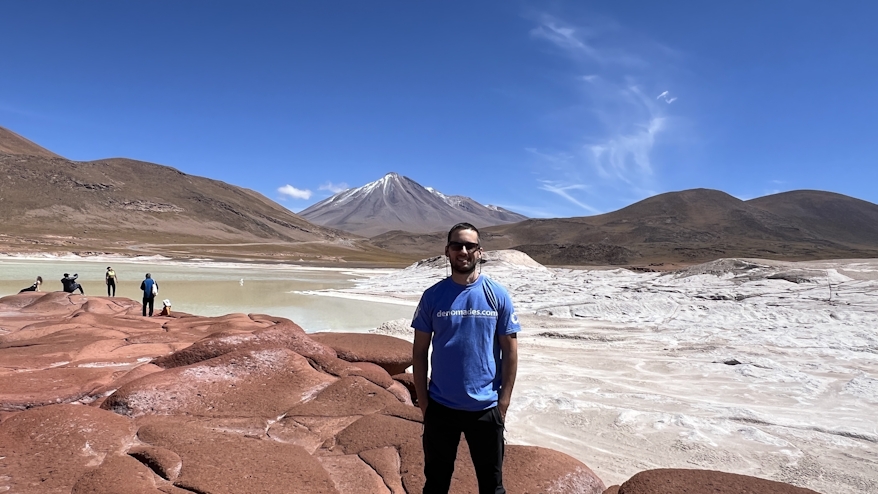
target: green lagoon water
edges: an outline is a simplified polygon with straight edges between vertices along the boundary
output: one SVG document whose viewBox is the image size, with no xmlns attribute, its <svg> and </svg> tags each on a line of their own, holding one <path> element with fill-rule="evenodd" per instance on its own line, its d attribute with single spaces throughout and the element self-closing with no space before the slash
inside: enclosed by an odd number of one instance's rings
<svg viewBox="0 0 878 494">
<path fill-rule="evenodd" d="M 320 269 L 290 266 L 181 262 L 158 260 L 120 261 L 67 259 L 41 260 L 0 259 L 0 297 L 13 294 L 33 283 L 37 275 L 44 277 L 41 291 L 60 291 L 63 273 L 77 273 L 87 296 L 107 296 L 104 274 L 107 266 L 113 266 L 118 278 L 116 296 L 142 300 L 142 292 L 139 288 L 146 272 L 150 272 L 161 288 L 156 303 L 156 311 L 160 310 L 162 299 L 170 299 L 173 310 L 199 315 L 214 316 L 232 313 L 262 313 L 291 319 L 309 332 L 330 330 L 345 331 L 367 331 L 391 319 L 410 318 L 415 310 L 410 306 L 305 294 L 298 292 L 351 287 L 357 277 L 368 275 L 369 270 L 348 270 Z"/>
</svg>

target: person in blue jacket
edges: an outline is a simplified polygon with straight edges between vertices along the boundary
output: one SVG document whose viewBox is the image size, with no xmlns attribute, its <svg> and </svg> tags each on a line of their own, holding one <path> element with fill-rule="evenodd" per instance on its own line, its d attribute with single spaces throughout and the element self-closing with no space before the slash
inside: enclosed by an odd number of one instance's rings
<svg viewBox="0 0 878 494">
<path fill-rule="evenodd" d="M 482 251 L 478 229 L 469 223 L 459 223 L 449 230 L 445 252 L 451 267 L 451 276 L 428 288 L 422 296 L 412 322 L 415 331 L 413 351 L 413 367 L 417 402 L 424 416 L 423 446 L 425 458 L 425 494 L 448 493 L 461 434 L 465 436 L 475 469 L 480 494 L 502 494 L 506 492 L 502 480 L 505 420 L 517 371 L 517 333 L 521 330 L 508 292 L 502 285 L 480 273 Z M 432 345 L 430 377 L 428 382 L 428 353 Z"/>
<path fill-rule="evenodd" d="M 152 279 L 150 273 L 146 273 L 145 278 L 141 284 L 140 289 L 143 290 L 143 317 L 147 316 L 147 305 L 148 307 L 148 314 L 150 318 L 153 315 L 155 298 L 158 293 L 158 285 L 156 281 Z"/>
</svg>

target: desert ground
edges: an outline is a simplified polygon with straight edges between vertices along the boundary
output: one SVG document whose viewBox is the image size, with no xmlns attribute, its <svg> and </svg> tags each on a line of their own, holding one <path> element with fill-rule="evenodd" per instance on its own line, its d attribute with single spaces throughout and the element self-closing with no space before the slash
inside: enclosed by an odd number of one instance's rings
<svg viewBox="0 0 878 494">
<path fill-rule="evenodd" d="M 878 493 L 878 297 L 878 259 L 791 263 L 753 259 L 723 259 L 674 273 L 640 273 L 622 269 L 580 270 L 546 268 L 515 251 L 489 252 L 482 271 L 509 287 L 522 321 L 519 374 L 508 420 L 508 438 L 511 443 L 546 446 L 569 454 L 589 465 L 608 485 L 624 481 L 638 471 L 660 467 L 714 469 L 786 482 L 828 494 Z M 355 288 L 320 292 L 324 295 L 348 297 L 386 297 L 415 304 L 422 290 L 445 276 L 444 260 L 437 258 L 394 273 L 360 281 Z M 384 323 L 376 332 L 411 338 L 407 319 Z"/>
<path fill-rule="evenodd" d="M 568 454 L 588 465 L 608 485 L 621 483 L 640 471 L 657 468 L 694 468 L 718 470 L 785 482 L 827 494 L 878 493 L 878 419 L 874 412 L 878 399 L 878 260 L 844 260 L 794 263 L 751 259 L 723 259 L 673 272 L 638 272 L 625 269 L 569 269 L 544 267 L 517 251 L 488 251 L 481 271 L 509 287 L 522 323 L 519 375 L 507 423 L 509 443 L 547 447 Z M 400 270 L 357 271 L 349 288 L 321 288 L 294 293 L 315 300 L 343 299 L 387 303 L 413 310 L 422 291 L 448 274 L 443 258 L 432 258 Z M 371 331 L 411 339 L 408 319 L 398 317 Z M 205 269 L 180 265 L 175 270 Z"/>
</svg>

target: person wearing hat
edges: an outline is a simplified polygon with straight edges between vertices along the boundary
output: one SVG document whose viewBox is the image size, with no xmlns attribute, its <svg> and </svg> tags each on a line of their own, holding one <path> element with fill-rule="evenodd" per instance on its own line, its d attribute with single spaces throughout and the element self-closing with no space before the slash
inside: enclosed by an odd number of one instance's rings
<svg viewBox="0 0 878 494">
<path fill-rule="evenodd" d="M 156 315 L 158 316 L 170 316 L 171 314 L 171 301 L 168 299 L 164 299 L 163 302 L 163 306 L 161 312 Z"/>
<path fill-rule="evenodd" d="M 105 276 L 107 287 L 108 297 L 115 296 L 117 276 L 115 272 L 112 268 L 108 266 Z M 112 288 L 112 294 L 110 293 Z"/>
</svg>

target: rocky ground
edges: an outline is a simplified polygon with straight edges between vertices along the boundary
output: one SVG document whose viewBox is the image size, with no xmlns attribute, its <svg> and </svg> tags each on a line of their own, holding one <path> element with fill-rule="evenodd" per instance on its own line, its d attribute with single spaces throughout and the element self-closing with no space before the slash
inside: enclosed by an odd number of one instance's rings
<svg viewBox="0 0 878 494">
<path fill-rule="evenodd" d="M 142 318 L 139 303 L 123 298 L 87 297 L 56 292 L 13 295 L 0 299 L 0 492 L 31 493 L 111 493 L 158 494 L 263 492 L 268 493 L 417 493 L 423 486 L 420 411 L 412 403 L 410 374 L 402 373 L 410 364 L 411 346 L 407 341 L 385 335 L 324 333 L 309 335 L 290 320 L 255 314 L 234 314 L 212 318 L 175 313 L 172 317 Z M 509 445 L 504 472 L 509 493 L 713 493 L 752 492 L 801 494 L 816 492 L 762 479 L 708 471 L 656 470 L 640 474 L 619 486 L 608 487 L 583 463 L 563 453 L 542 447 Z M 465 442 L 461 444 L 452 493 L 475 493 L 475 481 Z"/>
<path fill-rule="evenodd" d="M 0 492 L 45 493 L 393 493 L 420 492 L 422 485 L 421 415 L 404 383 L 412 382 L 403 372 L 411 363 L 411 346 L 407 341 L 380 335 L 321 333 L 309 335 L 291 321 L 270 316 L 236 314 L 214 318 L 177 314 L 172 317 L 142 318 L 139 304 L 129 299 L 80 296 L 57 292 L 14 295 L 0 299 L 0 412 Z M 563 453 L 536 447 L 510 446 L 506 482 L 514 492 L 602 492 L 605 486 L 584 464 Z M 474 492 L 474 474 L 463 442 L 453 492 Z"/>
</svg>

